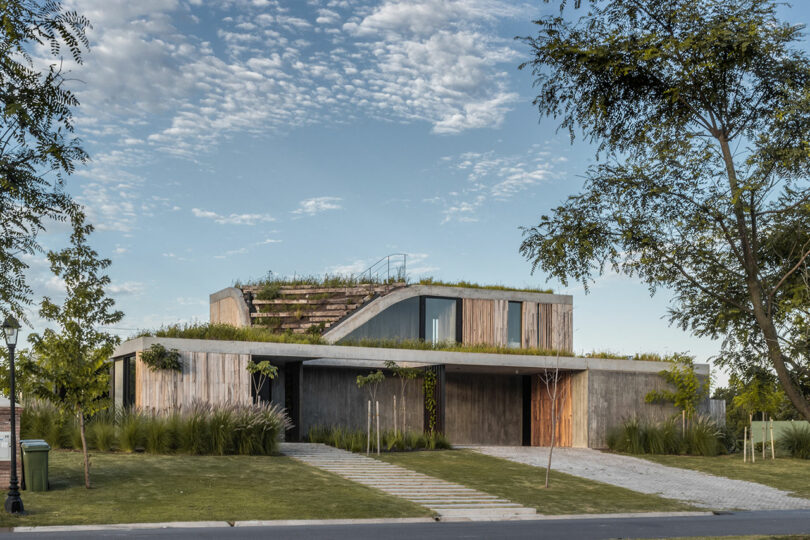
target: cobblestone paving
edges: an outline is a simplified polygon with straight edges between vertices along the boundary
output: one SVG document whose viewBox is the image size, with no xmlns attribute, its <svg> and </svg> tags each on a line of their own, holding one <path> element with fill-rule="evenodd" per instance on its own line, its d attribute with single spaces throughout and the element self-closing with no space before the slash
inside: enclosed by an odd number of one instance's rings
<svg viewBox="0 0 810 540">
<path fill-rule="evenodd" d="M 716 510 L 777 510 L 810 509 L 810 500 L 792 496 L 782 490 L 756 483 L 720 477 L 696 471 L 666 466 L 637 458 L 600 452 L 596 450 L 576 448 L 554 448 L 552 469 L 569 474 L 606 483 L 640 492 L 683 501 L 698 507 Z M 513 447 L 478 446 L 469 448 L 484 454 L 538 467 L 545 467 L 548 459 L 548 448 L 534 447 Z"/>
<path fill-rule="evenodd" d="M 408 500 L 428 508 L 443 518 L 482 520 L 526 518 L 536 515 L 536 510 L 464 486 L 412 471 L 399 466 L 321 444 L 299 443 L 281 443 L 280 448 L 282 453 L 304 463 L 336 474 L 350 480 Z"/>
</svg>

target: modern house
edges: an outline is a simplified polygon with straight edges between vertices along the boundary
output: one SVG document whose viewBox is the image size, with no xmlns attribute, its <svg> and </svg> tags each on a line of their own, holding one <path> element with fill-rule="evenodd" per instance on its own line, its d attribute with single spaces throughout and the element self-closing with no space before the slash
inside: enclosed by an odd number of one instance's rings
<svg viewBox="0 0 810 540">
<path fill-rule="evenodd" d="M 268 360 L 279 368 L 277 378 L 259 390 L 259 398 L 286 407 L 295 427 L 286 435 L 289 440 L 304 439 L 310 427 L 336 425 L 364 429 L 367 419 L 365 393 L 356 386 L 356 377 L 380 368 L 388 375 L 377 393 L 383 429 L 393 428 L 393 395 L 399 399 L 399 382 L 385 368 L 385 361 L 422 369 L 426 376 L 411 383 L 406 394 L 407 430 L 425 430 L 431 422 L 455 444 L 544 445 L 550 444 L 550 394 L 537 375 L 558 369 L 561 416 L 555 440 L 562 446 L 605 447 L 607 430 L 631 416 L 661 421 L 676 412 L 671 406 L 644 404 L 646 393 L 667 387 L 659 373 L 669 365 L 663 362 L 573 357 L 573 297 L 537 292 L 437 285 L 390 284 L 335 286 L 289 286 L 228 288 L 210 295 L 210 322 L 241 326 L 264 326 L 278 332 L 320 334 L 324 344 L 307 344 L 142 337 L 122 343 L 114 353 L 113 399 L 117 405 L 159 410 L 189 406 L 195 399 L 215 403 L 249 403 L 255 394 L 247 363 Z M 145 367 L 139 355 L 156 343 L 181 352 L 183 372 L 154 372 Z M 401 341 L 434 344 L 457 342 L 456 350 L 403 348 L 396 345 Z M 700 377 L 709 378 L 709 365 L 701 364 L 696 369 Z"/>
</svg>

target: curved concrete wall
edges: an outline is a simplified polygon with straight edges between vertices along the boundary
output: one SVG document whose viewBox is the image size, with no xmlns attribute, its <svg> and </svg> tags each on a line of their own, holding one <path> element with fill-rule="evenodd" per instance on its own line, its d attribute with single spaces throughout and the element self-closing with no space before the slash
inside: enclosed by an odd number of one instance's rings
<svg viewBox="0 0 810 540">
<path fill-rule="evenodd" d="M 573 296 L 515 291 L 507 291 L 444 286 L 418 285 L 411 285 L 376 299 L 354 313 L 325 333 L 323 337 L 330 343 L 334 343 L 344 338 L 390 307 L 404 300 L 421 296 L 432 296 L 467 299 L 534 302 L 541 304 L 554 304 L 573 305 Z"/>
<path fill-rule="evenodd" d="M 227 324 L 238 327 L 250 326 L 251 324 L 249 309 L 245 301 L 241 289 L 230 287 L 210 295 L 209 299 L 210 307 L 210 322 L 213 324 Z"/>
</svg>

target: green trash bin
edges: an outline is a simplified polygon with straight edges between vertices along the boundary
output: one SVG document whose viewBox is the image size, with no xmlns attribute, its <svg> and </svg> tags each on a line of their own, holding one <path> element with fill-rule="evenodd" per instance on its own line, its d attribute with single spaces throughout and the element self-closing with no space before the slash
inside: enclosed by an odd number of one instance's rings
<svg viewBox="0 0 810 540">
<path fill-rule="evenodd" d="M 48 460 L 50 447 L 46 441 L 37 439 L 39 440 L 24 440 L 20 441 L 22 458 L 23 488 L 32 491 L 47 491 L 49 487 L 48 474 Z"/>
</svg>

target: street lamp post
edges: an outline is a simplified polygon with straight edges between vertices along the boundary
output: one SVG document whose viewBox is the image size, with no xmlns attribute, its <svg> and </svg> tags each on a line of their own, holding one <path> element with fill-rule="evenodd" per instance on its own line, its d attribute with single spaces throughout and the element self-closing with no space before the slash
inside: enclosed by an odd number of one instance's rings
<svg viewBox="0 0 810 540">
<path fill-rule="evenodd" d="M 15 391 L 15 377 L 14 354 L 19 328 L 19 324 L 13 317 L 9 316 L 4 321 L 2 327 L 9 354 L 10 394 L 9 398 L 11 418 L 10 449 L 11 466 L 9 490 L 7 498 L 5 502 L 5 510 L 9 513 L 16 514 L 20 514 L 24 512 L 23 502 L 20 497 L 17 473 L 17 451 L 16 428 Z"/>
</svg>

